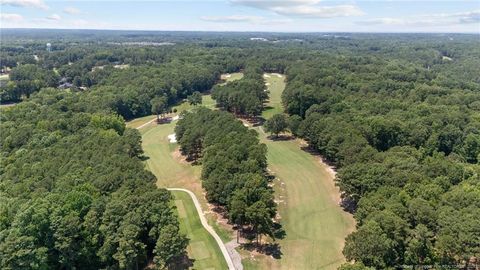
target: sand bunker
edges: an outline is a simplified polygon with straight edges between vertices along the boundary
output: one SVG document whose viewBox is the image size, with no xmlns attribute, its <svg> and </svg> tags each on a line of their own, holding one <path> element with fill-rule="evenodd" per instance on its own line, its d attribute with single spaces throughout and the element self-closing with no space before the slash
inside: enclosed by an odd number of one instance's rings
<svg viewBox="0 0 480 270">
<path fill-rule="evenodd" d="M 170 143 L 175 143 L 177 142 L 176 137 L 176 135 L 175 134 L 171 134 L 167 136 L 169 140 Z"/>
<path fill-rule="evenodd" d="M 270 78 L 270 75 L 266 74 L 263 74 L 264 77 L 269 78 Z"/>
</svg>

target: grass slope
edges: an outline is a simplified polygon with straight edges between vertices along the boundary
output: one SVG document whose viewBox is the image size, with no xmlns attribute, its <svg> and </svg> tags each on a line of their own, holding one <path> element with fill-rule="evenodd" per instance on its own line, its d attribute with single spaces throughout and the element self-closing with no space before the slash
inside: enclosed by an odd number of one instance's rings
<svg viewBox="0 0 480 270">
<path fill-rule="evenodd" d="M 185 192 L 179 191 L 171 191 L 175 198 L 175 203 L 180 222 L 180 228 L 182 233 L 186 234 L 190 241 L 187 250 L 190 258 L 194 258 L 193 269 L 227 269 L 227 265 L 217 244 L 214 239 L 203 227 L 197 213 L 193 202 L 189 195 Z"/>
<path fill-rule="evenodd" d="M 266 135 L 261 128 L 257 128 L 262 141 L 267 144 L 268 150 L 267 156 L 269 168 L 276 177 L 274 186 L 281 222 L 286 232 L 286 238 L 279 241 L 283 255 L 281 259 L 277 260 L 263 256 L 257 256 L 255 260 L 245 259 L 244 263 L 245 269 L 336 269 L 344 260 L 342 253 L 344 238 L 354 227 L 353 217 L 342 210 L 338 205 L 338 191 L 333 182 L 333 175 L 325 164 L 320 162 L 319 158 L 303 151 L 299 140 L 281 141 L 268 140 Z M 271 76 L 266 78 L 272 96 L 271 101 L 274 105 L 272 111 L 282 112 L 277 104 L 285 85 L 283 80 L 275 76 Z M 267 112 L 267 116 L 274 115 Z"/>
</svg>

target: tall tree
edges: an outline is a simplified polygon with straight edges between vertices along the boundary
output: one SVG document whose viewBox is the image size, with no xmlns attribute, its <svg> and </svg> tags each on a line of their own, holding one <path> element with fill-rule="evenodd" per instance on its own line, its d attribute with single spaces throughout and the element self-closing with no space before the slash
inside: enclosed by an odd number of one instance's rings
<svg viewBox="0 0 480 270">
<path fill-rule="evenodd" d="M 195 106 L 202 103 L 202 96 L 200 92 L 196 91 L 191 94 L 192 95 L 187 96 L 187 99 L 190 104 Z"/>
<path fill-rule="evenodd" d="M 279 134 L 286 131 L 288 127 L 288 125 L 287 116 L 283 114 L 275 114 L 269 119 L 264 123 L 265 130 L 275 135 L 277 138 Z"/>
<path fill-rule="evenodd" d="M 151 112 L 157 115 L 157 122 L 161 121 L 160 120 L 160 115 L 162 119 L 163 117 L 163 115 L 167 112 L 168 108 L 168 100 L 166 96 L 157 96 L 150 101 L 151 107 Z"/>
</svg>

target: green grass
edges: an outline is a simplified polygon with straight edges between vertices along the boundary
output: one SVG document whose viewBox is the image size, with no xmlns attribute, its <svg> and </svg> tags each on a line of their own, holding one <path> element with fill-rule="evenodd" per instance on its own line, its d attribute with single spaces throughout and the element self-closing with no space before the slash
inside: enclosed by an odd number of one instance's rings
<svg viewBox="0 0 480 270">
<path fill-rule="evenodd" d="M 319 158 L 306 152 L 301 149 L 301 141 L 297 140 L 283 141 L 274 141 L 267 139 L 267 135 L 262 128 L 255 128 L 259 133 L 261 141 L 266 144 L 268 149 L 267 156 L 269 168 L 276 177 L 273 183 L 282 225 L 286 232 L 286 238 L 279 241 L 283 255 L 281 259 L 277 260 L 264 256 L 256 256 L 255 260 L 243 259 L 244 269 L 336 269 L 344 260 L 342 253 L 344 239 L 348 233 L 354 229 L 354 221 L 352 216 L 342 210 L 338 204 L 339 193 L 333 182 L 334 177 L 325 164 L 321 162 Z M 272 108 L 262 115 L 267 118 L 276 113 L 282 113 L 281 100 L 281 94 L 285 86 L 284 78 L 280 78 L 269 73 L 270 77 L 265 78 L 268 83 L 271 97 L 269 103 Z"/>
<path fill-rule="evenodd" d="M 187 249 L 189 257 L 194 259 L 193 265 L 193 269 L 227 269 L 227 265 L 219 248 L 215 240 L 203 227 L 200 220 L 192 200 L 186 192 L 180 191 L 171 191 L 175 198 L 175 203 L 180 222 L 180 226 L 181 232 L 185 234 L 190 239 L 188 248 Z"/>
<path fill-rule="evenodd" d="M 157 185 L 161 187 L 182 187 L 190 189 L 194 192 L 199 186 L 201 189 L 199 182 L 196 186 L 192 185 L 192 179 L 196 179 L 200 174 L 200 166 L 193 166 L 186 162 L 182 162 L 180 154 L 175 155 L 178 145 L 175 143 L 170 143 L 167 136 L 173 133 L 176 122 L 172 122 L 167 124 L 158 124 L 154 123 L 140 130 L 142 137 L 142 147 L 147 158 L 146 162 L 147 166 L 157 178 Z"/>
<path fill-rule="evenodd" d="M 277 178 L 274 186 L 276 198 L 280 200 L 278 208 L 282 224 L 286 232 L 286 238 L 279 241 L 284 256 L 278 262 L 279 266 L 271 268 L 296 269 L 336 269 L 344 260 L 342 252 L 344 238 L 354 227 L 353 218 L 338 206 L 338 191 L 333 183 L 333 176 L 325 165 L 320 162 L 319 158 L 301 150 L 299 141 L 295 140 L 287 141 L 272 141 L 266 139 L 266 135 L 262 130 L 258 129 L 263 142 L 267 144 L 268 150 L 267 156 L 269 167 Z"/>
<path fill-rule="evenodd" d="M 275 74 L 271 73 L 265 73 L 264 79 L 267 84 L 267 89 L 269 92 L 269 99 L 266 105 L 266 109 L 262 112 L 262 117 L 266 119 L 271 118 L 275 114 L 282 113 L 283 111 L 281 96 L 283 91 L 285 87 L 285 76 L 279 77 Z"/>
<path fill-rule="evenodd" d="M 191 110 L 196 107 L 192 105 L 185 101 L 177 105 L 172 107 L 172 111 L 174 109 L 176 109 L 178 114 L 182 112 Z M 212 109 L 215 107 L 215 101 L 212 99 L 210 94 L 204 94 L 202 97 L 202 102 L 201 106 L 203 106 Z"/>
<path fill-rule="evenodd" d="M 130 121 L 126 122 L 126 126 L 130 128 L 136 128 L 150 121 L 157 117 L 154 115 L 150 115 L 148 116 L 142 117 L 134 119 Z"/>
</svg>

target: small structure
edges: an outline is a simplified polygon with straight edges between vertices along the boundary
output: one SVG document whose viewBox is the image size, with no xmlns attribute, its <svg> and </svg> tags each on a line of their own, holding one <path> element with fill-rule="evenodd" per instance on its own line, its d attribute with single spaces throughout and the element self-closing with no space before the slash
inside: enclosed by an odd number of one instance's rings
<svg viewBox="0 0 480 270">
<path fill-rule="evenodd" d="M 51 52 L 51 43 L 47 43 L 46 46 L 46 50 L 49 52 Z"/>
</svg>

